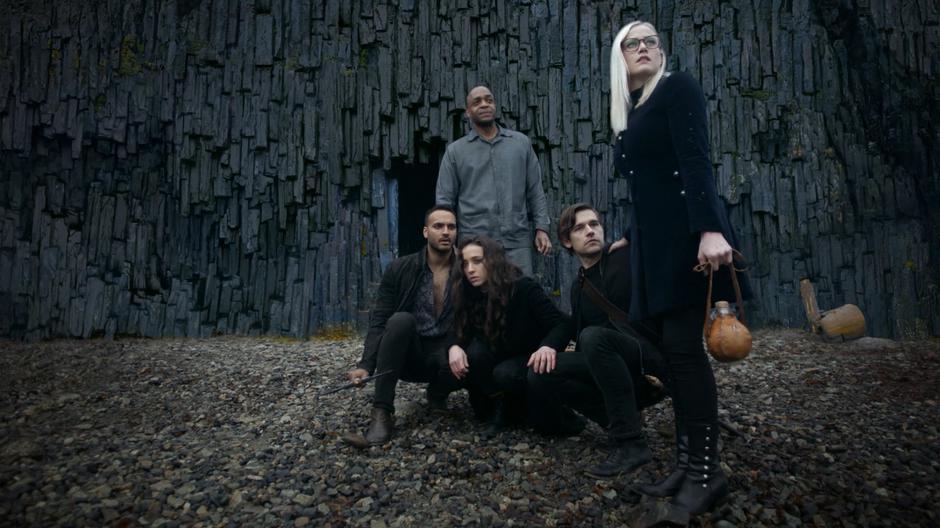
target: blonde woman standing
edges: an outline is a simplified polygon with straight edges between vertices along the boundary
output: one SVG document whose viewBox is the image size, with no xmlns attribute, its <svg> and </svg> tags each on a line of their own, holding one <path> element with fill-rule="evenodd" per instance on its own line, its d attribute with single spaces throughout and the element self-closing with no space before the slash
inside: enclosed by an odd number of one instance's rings
<svg viewBox="0 0 940 528">
<path fill-rule="evenodd" d="M 666 72 L 666 58 L 657 29 L 647 22 L 638 21 L 625 25 L 617 34 L 611 49 L 611 125 L 615 136 L 614 151 L 616 168 L 631 182 L 634 207 L 629 232 L 632 276 L 630 318 L 636 321 L 652 321 L 673 382 L 673 400 L 677 431 L 677 463 L 674 472 L 656 484 L 638 486 L 642 493 L 671 498 L 672 504 L 695 515 L 710 510 L 728 497 L 728 481 L 718 461 L 717 391 L 710 363 L 701 343 L 706 279 L 692 267 L 707 262 L 716 267 L 731 263 L 734 237 L 723 202 L 717 195 L 710 157 L 705 102 L 699 83 L 688 74 Z M 731 286 L 716 275 L 715 298 L 734 299 Z M 742 284 L 746 296 L 749 292 L 748 284 Z"/>
</svg>

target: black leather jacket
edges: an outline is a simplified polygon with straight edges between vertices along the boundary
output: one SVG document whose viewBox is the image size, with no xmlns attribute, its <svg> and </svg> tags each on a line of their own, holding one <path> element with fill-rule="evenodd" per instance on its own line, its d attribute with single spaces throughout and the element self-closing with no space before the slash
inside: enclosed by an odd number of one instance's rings
<svg viewBox="0 0 940 528">
<path fill-rule="evenodd" d="M 388 319 L 396 312 L 405 312 L 414 313 L 414 306 L 420 278 L 426 266 L 426 248 L 422 248 L 418 252 L 400 257 L 394 260 L 383 274 L 371 311 L 369 330 L 365 340 L 363 354 L 357 365 L 372 374 L 376 368 L 378 347 Z M 452 258 L 452 266 L 456 265 L 456 254 Z"/>
</svg>

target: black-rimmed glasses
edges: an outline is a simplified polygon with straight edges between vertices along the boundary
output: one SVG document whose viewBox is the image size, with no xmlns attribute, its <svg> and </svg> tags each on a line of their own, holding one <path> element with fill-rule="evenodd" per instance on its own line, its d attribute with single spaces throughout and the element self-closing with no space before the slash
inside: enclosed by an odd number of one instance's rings
<svg viewBox="0 0 940 528">
<path fill-rule="evenodd" d="M 652 35 L 641 38 L 643 39 L 631 38 L 624 39 L 621 44 L 621 48 L 623 51 L 634 52 L 638 50 L 641 42 L 645 45 L 647 49 L 655 49 L 660 47 L 660 38 L 656 35 Z"/>
</svg>

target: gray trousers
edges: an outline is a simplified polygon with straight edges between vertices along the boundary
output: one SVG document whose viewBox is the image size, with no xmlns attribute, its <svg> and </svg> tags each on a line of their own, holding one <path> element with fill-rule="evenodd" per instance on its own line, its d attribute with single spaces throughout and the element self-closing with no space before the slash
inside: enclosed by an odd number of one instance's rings
<svg viewBox="0 0 940 528">
<path fill-rule="evenodd" d="M 530 247 L 523 247 L 521 248 L 507 248 L 506 253 L 509 260 L 521 268 L 523 272 L 526 276 L 532 276 L 533 272 L 533 249 Z"/>
</svg>

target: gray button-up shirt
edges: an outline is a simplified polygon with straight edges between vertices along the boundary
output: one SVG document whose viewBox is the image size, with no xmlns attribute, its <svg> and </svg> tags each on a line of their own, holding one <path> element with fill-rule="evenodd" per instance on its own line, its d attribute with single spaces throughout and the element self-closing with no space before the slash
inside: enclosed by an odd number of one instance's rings
<svg viewBox="0 0 940 528">
<path fill-rule="evenodd" d="M 473 130 L 448 146 L 441 162 L 436 191 L 436 203 L 454 206 L 458 213 L 458 231 L 461 237 L 474 234 L 485 234 L 501 242 L 507 248 L 532 247 L 533 235 L 528 219 L 531 213 L 536 229 L 549 231 L 549 220 L 545 195 L 541 184 L 540 167 L 528 137 L 521 133 L 500 127 L 497 135 L 490 141 L 485 140 Z"/>
</svg>

